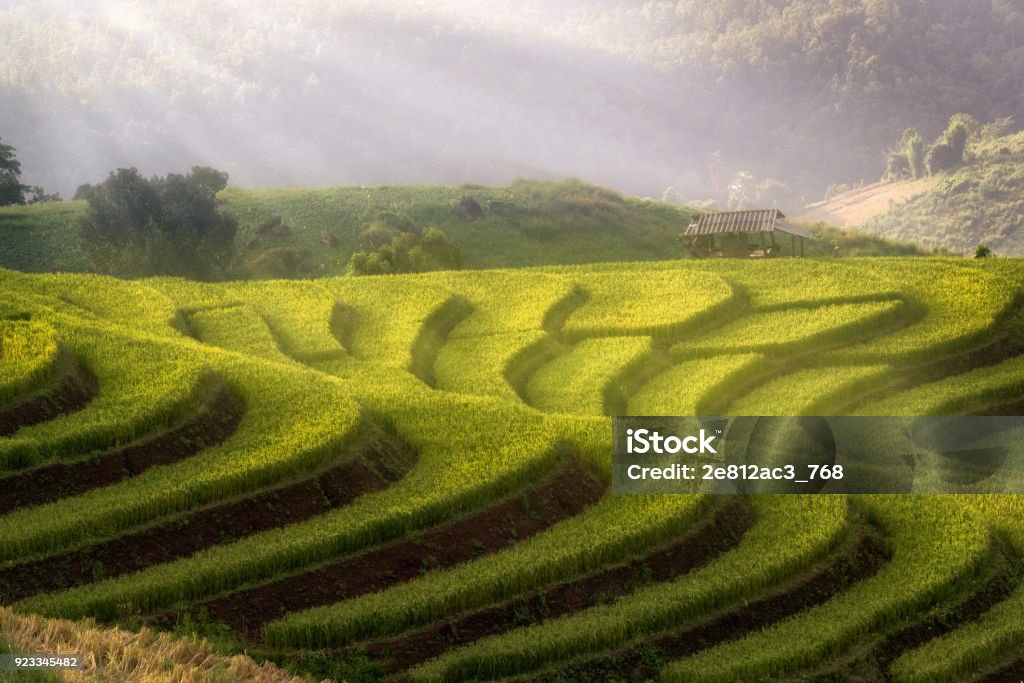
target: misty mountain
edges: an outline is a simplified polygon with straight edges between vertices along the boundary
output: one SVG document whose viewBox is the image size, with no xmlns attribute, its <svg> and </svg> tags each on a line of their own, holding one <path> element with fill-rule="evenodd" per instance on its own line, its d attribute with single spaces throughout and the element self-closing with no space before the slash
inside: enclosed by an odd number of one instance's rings
<svg viewBox="0 0 1024 683">
<path fill-rule="evenodd" d="M 17 147 L 26 181 L 69 196 L 78 184 L 102 180 L 115 166 L 136 166 L 149 175 L 184 170 L 197 163 L 229 171 L 232 183 L 245 186 L 431 183 L 505 183 L 516 177 L 577 176 L 635 194 L 661 196 L 671 185 L 674 198 L 724 200 L 730 180 L 741 170 L 784 182 L 783 209 L 821 197 L 828 184 L 878 178 L 884 167 L 882 152 L 908 125 L 934 137 L 957 110 L 983 120 L 1024 113 L 1024 13 L 1009 0 L 970 2 L 911 0 L 732 0 L 720 2 L 437 2 L 407 1 L 334 3 L 320 0 L 254 3 L 214 0 L 162 4 L 126 0 L 44 1 L 10 3 L 0 18 L 0 137 Z"/>
</svg>

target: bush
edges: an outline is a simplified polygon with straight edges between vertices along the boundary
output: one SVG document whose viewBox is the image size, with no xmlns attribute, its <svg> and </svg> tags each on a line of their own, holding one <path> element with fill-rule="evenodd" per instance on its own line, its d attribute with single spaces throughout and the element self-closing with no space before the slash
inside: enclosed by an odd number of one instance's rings
<svg viewBox="0 0 1024 683">
<path fill-rule="evenodd" d="M 455 210 L 456 215 L 465 220 L 477 220 L 483 217 L 483 210 L 477 201 L 472 196 L 466 195 L 459 200 Z"/>
<path fill-rule="evenodd" d="M 285 224 L 280 216 L 275 216 L 265 221 L 256 228 L 256 232 L 260 235 L 267 236 L 288 236 L 291 232 L 291 227 Z"/>
<path fill-rule="evenodd" d="M 916 179 L 924 177 L 927 173 L 927 168 L 925 162 L 925 153 L 923 140 L 917 132 L 912 129 L 908 129 L 905 133 L 902 147 L 903 153 L 907 158 L 909 164 L 911 176 Z"/>
<path fill-rule="evenodd" d="M 898 152 L 889 152 L 887 155 L 887 162 L 885 176 L 885 180 L 899 180 L 907 178 L 911 175 L 911 166 L 910 162 L 905 154 Z"/>
<path fill-rule="evenodd" d="M 936 143 L 929 150 L 926 159 L 926 163 L 929 173 L 933 174 L 949 170 L 959 164 L 965 159 L 968 141 L 977 134 L 977 125 L 973 118 L 964 114 L 955 114 L 950 120 L 947 129 Z"/>
<path fill-rule="evenodd" d="M 348 265 L 348 274 L 359 275 L 422 272 L 457 269 L 461 268 L 461 254 L 458 248 L 442 230 L 430 227 L 422 230 L 414 226 L 405 225 L 405 230 L 398 230 L 378 220 L 363 232 L 373 251 L 354 253 Z"/>
<path fill-rule="evenodd" d="M 926 156 L 926 164 L 930 174 L 937 174 L 952 169 L 960 162 L 961 158 L 957 153 L 955 149 L 947 143 L 940 141 L 933 145 L 929 150 Z"/>
<path fill-rule="evenodd" d="M 968 141 L 978 136 L 978 125 L 974 118 L 966 114 L 959 113 L 953 115 L 950 119 L 948 126 L 944 134 L 944 141 L 952 147 L 954 151 L 958 156 L 958 161 L 963 160 L 966 156 Z"/>
<path fill-rule="evenodd" d="M 461 268 L 462 263 L 460 251 L 453 241 L 441 230 L 434 228 L 427 228 L 422 234 L 418 242 L 409 249 L 409 258 L 413 272 L 424 272 L 436 270 L 452 270 Z"/>
<path fill-rule="evenodd" d="M 310 274 L 312 268 L 310 256 L 308 251 L 291 247 L 276 247 L 268 250 L 263 254 L 246 264 L 249 277 L 256 279 L 282 279 L 299 277 Z"/>
</svg>

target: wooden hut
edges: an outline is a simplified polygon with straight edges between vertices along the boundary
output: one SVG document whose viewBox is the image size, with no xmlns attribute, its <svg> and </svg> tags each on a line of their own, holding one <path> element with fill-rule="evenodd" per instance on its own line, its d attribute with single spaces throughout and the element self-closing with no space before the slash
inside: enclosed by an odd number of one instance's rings
<svg viewBox="0 0 1024 683">
<path fill-rule="evenodd" d="M 804 257 L 804 239 L 811 237 L 810 233 L 787 222 L 783 213 L 777 209 L 762 209 L 705 213 L 696 221 L 690 224 L 680 236 L 681 240 L 697 258 L 769 258 L 780 254 L 780 242 L 788 235 L 791 255 Z"/>
</svg>

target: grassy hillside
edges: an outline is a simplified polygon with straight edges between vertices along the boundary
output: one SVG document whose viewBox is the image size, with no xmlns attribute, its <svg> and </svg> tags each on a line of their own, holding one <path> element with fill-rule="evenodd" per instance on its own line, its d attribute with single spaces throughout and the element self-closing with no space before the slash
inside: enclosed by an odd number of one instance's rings
<svg viewBox="0 0 1024 683">
<path fill-rule="evenodd" d="M 973 156 L 959 168 L 941 177 L 934 186 L 866 223 L 863 230 L 894 239 L 907 240 L 927 246 L 942 247 L 961 253 L 971 253 L 980 244 L 986 244 L 999 255 L 1024 256 L 1024 132 L 1017 134 L 985 141 L 975 146 Z"/>
<path fill-rule="evenodd" d="M 80 247 L 75 218 L 87 208 L 84 201 L 48 203 L 30 206 L 0 207 L 0 266 L 28 272 L 42 272 L 61 271 L 82 272 L 88 270 L 88 262 Z"/>
<path fill-rule="evenodd" d="M 435 226 L 447 233 L 460 248 L 466 268 L 511 267 L 529 265 L 581 263 L 614 260 L 649 260 L 666 258 L 666 250 L 683 253 L 675 238 L 696 212 L 657 202 L 628 198 L 606 189 L 572 180 L 556 183 L 521 181 L 506 187 L 458 186 L 448 187 L 408 186 L 352 187 L 330 189 L 230 190 L 222 193 L 228 210 L 240 219 L 239 242 L 248 261 L 270 248 L 284 246 L 307 250 L 311 258 L 310 273 L 342 274 L 351 254 L 368 247 L 361 233 L 382 214 L 398 214 L 420 227 Z M 290 228 L 287 235 L 260 234 L 259 227 L 276 216 Z M 464 197 L 472 198 L 482 213 L 475 219 L 459 206 Z M 334 247 L 325 246 L 321 239 L 333 235 Z"/>
<path fill-rule="evenodd" d="M 94 275 L 28 275 L 0 269 L 0 442 L 0 600 L 18 613 L 180 629 L 318 677 L 365 681 L 404 671 L 412 680 L 477 680 L 519 675 L 594 681 L 643 677 L 699 681 L 817 677 L 836 681 L 852 669 L 869 679 L 959 681 L 1020 668 L 1023 534 L 1022 496 L 801 496 L 610 495 L 609 414 L 721 415 L 970 414 L 1009 411 L 1024 398 L 1020 309 L 1024 264 L 1012 260 L 880 259 L 619 263 L 376 277 L 203 284 L 168 277 L 128 282 Z M 1021 473 L 1011 466 L 957 485 L 962 493 L 1009 490 Z M 931 484 L 907 470 L 905 483 L 925 492 Z M 865 454 L 891 458 L 864 442 Z"/>
<path fill-rule="evenodd" d="M 470 269 L 683 258 L 686 254 L 676 237 L 696 214 L 695 210 L 650 200 L 626 197 L 607 189 L 573 180 L 558 182 L 519 181 L 505 187 L 459 186 L 395 186 L 312 189 L 297 188 L 248 190 L 230 188 L 219 195 L 225 209 L 239 220 L 235 277 L 309 277 L 344 274 L 352 253 L 370 248 L 363 232 L 382 216 L 408 220 L 418 227 L 439 227 L 456 243 L 462 255 L 463 266 Z M 0 208 L 0 266 L 28 272 L 88 271 L 88 263 L 80 248 L 75 219 L 86 207 L 85 202 L 78 201 Z M 869 236 L 848 236 L 818 225 L 816 239 L 808 242 L 806 255 L 910 255 L 921 252 L 912 246 Z M 479 215 L 462 204 L 469 197 L 479 209 Z"/>
</svg>

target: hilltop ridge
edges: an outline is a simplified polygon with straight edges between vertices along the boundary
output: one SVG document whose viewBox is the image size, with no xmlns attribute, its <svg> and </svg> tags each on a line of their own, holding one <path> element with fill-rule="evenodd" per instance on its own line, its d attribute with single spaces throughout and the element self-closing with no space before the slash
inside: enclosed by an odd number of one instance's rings
<svg viewBox="0 0 1024 683">
<path fill-rule="evenodd" d="M 238 219 L 238 263 L 232 277 L 306 277 L 343 274 L 353 253 L 371 248 L 365 232 L 377 222 L 405 222 L 417 228 L 435 227 L 443 231 L 460 250 L 463 268 L 471 269 L 674 259 L 686 257 L 676 238 L 698 213 L 696 209 L 642 198 L 624 196 L 612 190 L 573 179 L 558 182 L 520 181 L 499 188 L 477 185 L 251 189 L 228 188 L 218 196 L 226 210 Z M 0 266 L 28 272 L 89 271 L 89 264 L 79 246 L 75 219 L 87 208 L 84 200 L 0 209 Z M 923 253 L 917 248 L 863 235 L 847 235 L 820 225 L 811 229 L 817 237 L 808 243 L 807 255 L 911 255 Z"/>
</svg>

